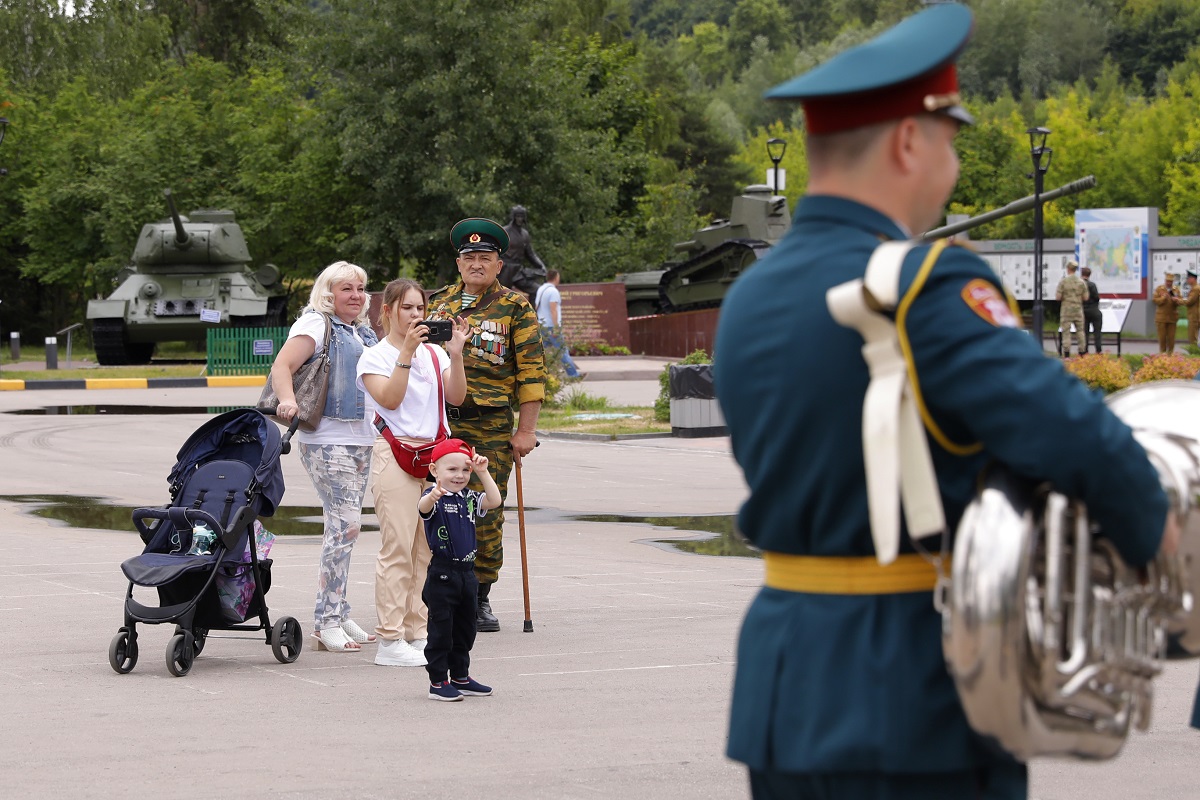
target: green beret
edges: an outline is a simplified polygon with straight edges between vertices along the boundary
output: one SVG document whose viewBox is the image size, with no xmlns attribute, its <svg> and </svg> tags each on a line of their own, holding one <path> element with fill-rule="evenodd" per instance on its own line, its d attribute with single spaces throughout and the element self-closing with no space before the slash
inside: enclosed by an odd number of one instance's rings
<svg viewBox="0 0 1200 800">
<path fill-rule="evenodd" d="M 490 251 L 502 253 L 509 247 L 509 238 L 502 226 L 492 220 L 484 218 L 468 218 L 456 223 L 451 232 L 451 240 L 454 247 L 461 253 L 479 251 Z"/>
</svg>

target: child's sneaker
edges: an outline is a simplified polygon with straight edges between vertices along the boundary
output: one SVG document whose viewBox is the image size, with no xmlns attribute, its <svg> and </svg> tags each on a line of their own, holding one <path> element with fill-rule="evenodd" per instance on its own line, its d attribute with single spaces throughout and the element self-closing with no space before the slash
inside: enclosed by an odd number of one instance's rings
<svg viewBox="0 0 1200 800">
<path fill-rule="evenodd" d="M 469 676 L 463 679 L 451 679 L 450 683 L 454 689 L 463 695 L 472 696 L 489 696 L 493 693 L 491 687 L 483 685 Z"/>
<path fill-rule="evenodd" d="M 445 701 L 461 701 L 464 695 L 448 681 L 442 682 L 430 685 L 428 697 L 432 700 Z"/>
</svg>

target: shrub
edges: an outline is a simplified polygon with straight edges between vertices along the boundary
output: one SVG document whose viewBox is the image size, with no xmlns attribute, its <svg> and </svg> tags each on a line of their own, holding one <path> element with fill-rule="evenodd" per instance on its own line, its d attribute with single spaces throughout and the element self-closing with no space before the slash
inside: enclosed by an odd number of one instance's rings
<svg viewBox="0 0 1200 800">
<path fill-rule="evenodd" d="M 1192 380 L 1200 367 L 1200 360 L 1187 356 L 1172 353 L 1146 356 L 1140 368 L 1133 374 L 1133 383 L 1141 383 L 1153 381 L 1174 379 L 1183 380 Z"/>
<path fill-rule="evenodd" d="M 1135 374 L 1141 367 L 1146 356 L 1145 354 L 1130 354 L 1122 356 L 1122 358 L 1127 364 L 1131 374 Z"/>
<path fill-rule="evenodd" d="M 660 392 L 654 404 L 654 418 L 660 422 L 668 422 L 670 418 L 670 390 L 669 377 L 671 364 L 668 364 L 660 374 L 659 380 L 660 386 Z M 712 364 L 712 358 L 706 351 L 697 349 L 675 364 Z"/>
<path fill-rule="evenodd" d="M 1123 360 L 1116 357 L 1102 354 L 1092 354 L 1079 357 L 1066 362 L 1067 371 L 1076 376 L 1091 388 L 1100 390 L 1107 394 L 1126 388 L 1131 384 L 1131 374 L 1128 364 Z"/>
<path fill-rule="evenodd" d="M 589 356 L 632 355 L 628 347 L 610 345 L 604 342 L 576 341 L 569 341 L 570 350 L 573 355 L 584 356 Z"/>
</svg>

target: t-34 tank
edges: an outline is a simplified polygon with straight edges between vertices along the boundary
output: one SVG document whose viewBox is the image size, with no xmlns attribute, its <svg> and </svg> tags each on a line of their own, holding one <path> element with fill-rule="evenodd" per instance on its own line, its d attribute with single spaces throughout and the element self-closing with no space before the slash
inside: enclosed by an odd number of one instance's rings
<svg viewBox="0 0 1200 800">
<path fill-rule="evenodd" d="M 771 187 L 764 185 L 750 185 L 734 200 L 729 219 L 717 221 L 694 234 L 693 239 L 675 245 L 676 251 L 686 254 L 686 261 L 667 263 L 659 281 L 659 295 L 661 310 L 667 312 L 705 308 L 719 305 L 731 283 L 781 239 L 790 227 L 791 219 L 786 198 L 772 194 Z"/>
<path fill-rule="evenodd" d="M 255 327 L 284 325 L 286 314 L 286 296 L 277 267 L 269 263 L 252 269 L 245 240 L 232 210 L 198 210 L 183 218 L 177 211 L 169 189 L 164 191 L 170 218 L 143 226 L 130 263 L 118 273 L 116 290 L 106 299 L 89 301 L 87 312 L 98 362 L 103 365 L 148 363 L 158 342 L 205 339 L 208 327 Z"/>
</svg>

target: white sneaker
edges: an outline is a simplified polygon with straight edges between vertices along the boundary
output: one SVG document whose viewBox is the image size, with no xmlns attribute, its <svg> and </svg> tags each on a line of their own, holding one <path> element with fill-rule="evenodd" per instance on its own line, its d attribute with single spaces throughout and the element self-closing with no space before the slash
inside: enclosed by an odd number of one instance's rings
<svg viewBox="0 0 1200 800">
<path fill-rule="evenodd" d="M 391 641 L 380 639 L 378 643 L 377 653 L 374 660 L 375 664 L 385 666 L 403 666 L 416 667 L 425 666 L 427 662 L 422 652 L 401 639 Z"/>
<path fill-rule="evenodd" d="M 426 648 L 427 643 L 427 639 L 421 638 L 423 639 L 415 639 L 408 643 L 413 648 L 417 650 L 422 651 Z"/>
</svg>

